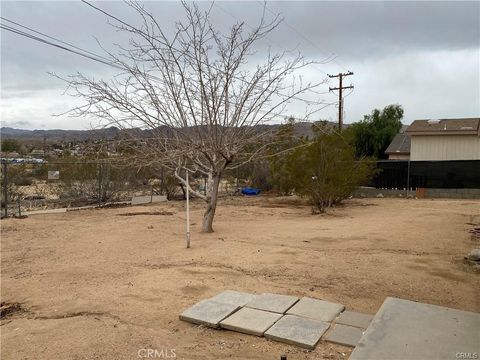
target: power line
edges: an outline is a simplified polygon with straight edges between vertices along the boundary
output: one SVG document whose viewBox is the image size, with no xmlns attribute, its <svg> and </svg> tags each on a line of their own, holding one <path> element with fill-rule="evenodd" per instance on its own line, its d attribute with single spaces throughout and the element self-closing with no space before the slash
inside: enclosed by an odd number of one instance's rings
<svg viewBox="0 0 480 360">
<path fill-rule="evenodd" d="M 325 55 L 328 56 L 319 46 L 290 24 L 284 19 L 283 21 L 285 25 L 306 41 L 312 46 Z M 341 130 L 343 123 L 343 105 L 342 88 L 342 78 L 337 75 L 337 77 L 340 77 L 339 110 L 339 129 Z M 269 11 L 272 15 L 277 16 L 277 14 L 270 9 L 265 1 L 263 5 L 267 11 Z M 334 52 L 335 57 L 331 60 L 335 63 L 341 68 L 347 69 L 339 63 L 336 59 L 337 56 Z M 353 91 L 353 85 L 348 87 L 343 87 L 343 89 L 350 88 L 352 89 L 352 91 L 345 96 L 346 97 L 352 93 Z M 345 76 L 354 75 L 346 73 Z M 329 92 L 338 88 L 331 89 L 330 87 Z M 259 0 L 256 1 L 261 5 L 262 5 Z M 333 76 L 327 75 L 331 78 Z"/>
<path fill-rule="evenodd" d="M 49 45 L 59 48 L 63 50 L 68 51 L 81 56 L 116 68 L 124 71 L 125 68 L 116 65 L 110 62 L 107 62 L 101 59 L 95 58 L 95 57 L 83 54 L 65 47 L 40 38 L 9 26 L 7 25 L 0 24 L 0 28 L 31 39 Z M 85 50 L 53 37 L 46 35 L 43 36 L 47 36 L 55 40 L 89 53 L 94 55 L 94 53 Z M 332 103 L 319 102 L 315 102 L 316 105 L 324 105 L 320 110 L 326 107 L 331 105 Z M 164 80 L 149 74 L 145 74 L 145 76 L 161 82 Z M 40 33 L 32 29 L 30 30 Z M 309 101 L 308 99 L 303 101 Z M 277 115 L 282 115 L 278 113 Z M 24 28 L 28 27 L 23 26 Z"/>
<path fill-rule="evenodd" d="M 65 45 L 69 46 L 80 51 L 87 53 L 95 57 L 100 58 L 110 63 L 110 59 L 109 59 L 105 57 L 89 51 L 76 46 L 70 43 L 66 42 L 54 37 L 48 35 L 39 31 L 26 26 L 14 21 L 8 19 L 4 17 L 0 16 L 0 19 L 16 25 L 33 32 Z"/>
<path fill-rule="evenodd" d="M 84 49 L 67 42 L 46 34 L 14 21 L 1 17 L 2 21 L 6 21 L 57 42 L 67 46 L 60 45 L 35 35 L 33 35 L 21 30 L 5 24 L 0 24 L 0 28 L 2 29 L 16 34 L 60 49 L 83 57 L 115 68 L 124 71 L 129 69 L 127 69 L 114 63 L 107 58 Z M 285 97 L 298 100 L 313 105 L 323 105 L 320 110 L 333 104 L 333 103 L 320 102 L 316 101 L 308 100 L 295 96 L 285 95 L 275 90 L 274 94 Z M 144 75 L 158 81 L 163 82 L 163 80 L 150 74 L 146 73 Z M 125 24 L 124 22 L 112 15 L 111 17 Z M 244 82 L 247 80 L 237 77 L 236 78 Z M 312 90 L 312 92 L 319 94 L 325 94 Z M 82 1 L 95 8 L 97 8 L 85 1 Z M 99 11 L 104 12 L 100 8 Z M 134 29 L 134 27 L 127 25 Z"/>
<path fill-rule="evenodd" d="M 150 36 L 144 32 L 144 31 L 133 26 L 124 21 L 119 18 L 96 6 L 85 0 L 81 0 L 82 2 L 96 10 L 111 18 L 133 30 L 146 36 Z M 304 99 L 297 96 L 292 96 L 283 94 L 277 91 L 272 92 L 284 97 L 298 100 L 311 105 L 323 105 L 324 103 Z M 170 44 L 164 43 L 157 39 L 161 44 L 169 47 L 173 50 L 180 52 L 182 52 L 177 49 Z M 248 81 L 238 76 L 234 76 L 234 78 L 240 81 L 246 82 Z M 210 64 L 206 64 L 218 71 L 219 69 Z M 186 53 L 182 53 L 186 56 L 189 55 Z"/>
<path fill-rule="evenodd" d="M 106 61 L 94 56 L 89 55 L 85 53 L 80 52 L 52 42 L 41 38 L 37 36 L 30 34 L 15 28 L 8 25 L 0 24 L 0 28 L 7 31 L 17 34 L 48 45 L 64 50 L 89 59 L 95 61 L 111 66 L 115 67 L 119 69 L 124 70 L 123 68 L 119 67 L 112 63 Z"/>
<path fill-rule="evenodd" d="M 219 5 L 217 3 L 213 2 L 211 3 L 216 7 L 226 14 L 235 19 L 244 23 L 249 27 L 252 29 L 254 29 L 254 27 L 252 26 L 246 21 L 241 20 L 236 16 Z M 278 47 L 282 49 L 284 46 L 275 41 L 269 37 L 267 37 L 270 41 Z M 325 75 L 329 75 L 327 73 L 318 67 L 316 66 L 313 67 Z M 326 59 L 330 59 L 329 58 L 328 55 Z M 325 62 L 329 62 L 326 60 L 325 60 Z"/>
<path fill-rule="evenodd" d="M 212 5 L 216 7 L 223 12 L 233 18 L 244 23 L 249 27 L 254 30 L 254 27 L 247 22 L 240 19 L 236 16 L 222 7 L 216 3 L 212 1 Z M 318 92 L 312 89 L 308 89 L 308 91 L 315 94 L 320 95 L 328 94 L 330 92 L 328 91 L 322 92 Z M 273 40 L 269 37 L 267 37 L 271 42 L 281 49 L 285 47 Z M 314 68 L 325 75 L 329 76 L 328 75 L 327 73 L 314 64 L 312 64 Z M 325 62 L 329 62 L 326 59 Z"/>
<path fill-rule="evenodd" d="M 43 43 L 49 45 L 59 48 L 63 50 L 68 51 L 73 53 L 118 69 L 124 71 L 128 71 L 128 68 L 118 65 L 113 62 L 109 59 L 103 56 L 81 48 L 76 46 L 72 44 L 51 36 L 16 22 L 5 18 L 4 17 L 0 17 L 3 20 L 24 28 L 53 40 L 71 47 L 80 51 L 92 55 L 90 56 L 80 53 L 43 39 L 34 35 L 32 35 L 8 25 L 0 24 L 0 28 L 14 33 Z M 144 72 L 144 76 L 162 83 L 165 81 L 156 76 Z"/>
<path fill-rule="evenodd" d="M 334 58 L 331 60 L 335 63 L 341 68 L 346 69 L 346 68 L 339 63 L 335 58 L 339 56 L 337 54 L 333 53 L 329 55 L 315 43 L 310 39 L 307 37 L 284 19 L 283 21 L 285 25 L 310 44 L 311 46 L 315 48 L 322 53 L 328 58 L 334 55 Z M 273 15 L 277 15 L 274 11 L 270 9 L 265 1 L 263 5 L 267 11 L 268 11 Z M 262 5 L 261 1 L 256 1 L 261 5 Z"/>
</svg>

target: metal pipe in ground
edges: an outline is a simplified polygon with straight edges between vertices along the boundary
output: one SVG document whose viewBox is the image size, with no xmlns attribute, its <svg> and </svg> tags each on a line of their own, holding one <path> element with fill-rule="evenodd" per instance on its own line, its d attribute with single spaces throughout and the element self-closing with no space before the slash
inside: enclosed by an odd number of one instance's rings
<svg viewBox="0 0 480 360">
<path fill-rule="evenodd" d="M 187 213 L 186 220 L 186 240 L 187 248 L 190 248 L 190 222 L 189 203 L 189 172 L 190 171 L 186 170 L 186 209 Z"/>
</svg>

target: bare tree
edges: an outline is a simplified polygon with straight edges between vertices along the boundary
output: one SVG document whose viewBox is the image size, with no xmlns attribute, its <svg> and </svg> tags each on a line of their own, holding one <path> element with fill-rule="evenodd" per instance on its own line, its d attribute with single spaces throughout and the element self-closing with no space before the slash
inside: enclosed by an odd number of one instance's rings
<svg viewBox="0 0 480 360">
<path fill-rule="evenodd" d="M 185 171 L 200 174 L 208 179 L 205 194 L 188 187 L 192 194 L 206 202 L 202 231 L 211 233 L 217 203 L 219 186 L 223 173 L 228 169 L 233 169 L 262 155 L 272 140 L 270 128 L 261 126 L 277 117 L 291 101 L 304 101 L 306 117 L 317 111 L 323 103 L 304 100 L 298 96 L 308 91 L 315 95 L 314 89 L 325 81 L 304 83 L 296 72 L 313 63 L 304 59 L 301 55 L 286 51 L 279 54 L 266 54 L 260 64 L 256 62 L 254 45 L 264 38 L 278 26 L 281 20 L 277 17 L 268 22 L 264 15 L 257 26 L 247 31 L 245 23 L 235 23 L 225 35 L 217 31 L 210 20 L 210 11 L 201 11 L 196 4 L 183 4 L 187 20 L 178 23 L 170 37 L 153 16 L 139 3 L 128 3 L 142 18 L 142 27 L 135 27 L 117 18 L 114 25 L 118 30 L 130 33 L 131 37 L 128 47 L 119 47 L 118 54 L 105 50 L 114 66 L 122 71 L 109 81 L 98 80 L 79 74 L 67 77 L 70 94 L 82 98 L 87 103 L 69 111 L 72 116 L 92 116 L 103 121 L 104 126 L 120 127 L 130 139 L 123 140 L 135 150 L 135 161 L 144 166 L 159 164 L 174 171 L 176 178 L 186 187 Z"/>
</svg>

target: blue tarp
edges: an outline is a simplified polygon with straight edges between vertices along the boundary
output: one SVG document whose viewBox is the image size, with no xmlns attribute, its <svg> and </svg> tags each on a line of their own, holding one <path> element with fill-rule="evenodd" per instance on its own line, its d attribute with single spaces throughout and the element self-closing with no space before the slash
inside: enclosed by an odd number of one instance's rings
<svg viewBox="0 0 480 360">
<path fill-rule="evenodd" d="M 244 187 L 243 189 L 242 187 L 241 193 L 245 195 L 258 195 L 261 191 L 261 190 L 256 188 Z"/>
</svg>

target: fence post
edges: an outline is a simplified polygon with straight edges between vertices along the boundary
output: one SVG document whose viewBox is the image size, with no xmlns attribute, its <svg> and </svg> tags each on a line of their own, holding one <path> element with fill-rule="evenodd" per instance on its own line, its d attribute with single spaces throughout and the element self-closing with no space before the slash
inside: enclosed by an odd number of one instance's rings
<svg viewBox="0 0 480 360">
<path fill-rule="evenodd" d="M 102 194 L 104 202 L 105 204 L 109 200 L 108 193 L 110 189 L 109 186 L 110 186 L 111 166 L 110 162 L 104 159 L 103 164 L 104 170 L 103 174 L 102 185 Z"/>
<path fill-rule="evenodd" d="M 410 159 L 408 160 L 407 171 L 407 189 L 406 194 L 407 198 L 409 196 L 410 186 Z"/>
<path fill-rule="evenodd" d="M 7 162 L 3 161 L 5 162 L 2 162 L 3 170 L 3 181 L 4 201 L 4 216 L 7 217 L 8 215 L 8 183 L 7 170 L 8 172 L 7 166 Z"/>
<path fill-rule="evenodd" d="M 101 204 L 102 186 L 102 165 L 101 163 L 97 163 L 97 175 L 98 189 L 97 200 L 98 204 Z"/>
</svg>

